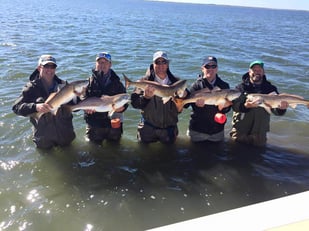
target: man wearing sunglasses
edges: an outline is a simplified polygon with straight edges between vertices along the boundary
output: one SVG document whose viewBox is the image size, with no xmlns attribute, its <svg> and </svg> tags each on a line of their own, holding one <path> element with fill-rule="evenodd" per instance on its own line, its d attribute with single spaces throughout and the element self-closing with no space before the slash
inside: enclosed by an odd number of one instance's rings
<svg viewBox="0 0 309 231">
<path fill-rule="evenodd" d="M 224 127 L 226 120 L 220 121 L 216 121 L 215 117 L 217 113 L 221 113 L 222 116 L 226 116 L 224 114 L 230 111 L 231 108 L 230 105 L 225 105 L 226 107 L 220 110 L 219 110 L 218 106 L 212 105 L 205 105 L 203 99 L 198 99 L 195 103 L 189 104 L 192 108 L 191 118 L 189 124 L 189 129 L 187 130 L 187 134 L 190 138 L 192 142 L 200 142 L 207 141 L 216 142 L 224 140 Z M 201 68 L 202 73 L 191 86 L 189 89 L 190 94 L 196 91 L 206 88 L 211 91 L 215 88 L 218 89 L 230 89 L 229 84 L 221 79 L 218 75 L 218 62 L 216 57 L 212 56 L 207 56 L 203 61 Z"/>
<path fill-rule="evenodd" d="M 52 93 L 56 92 L 66 84 L 66 82 L 62 80 L 55 74 L 57 66 L 55 57 L 49 55 L 42 55 L 39 59 L 37 68 L 35 70 L 29 77 L 30 82 L 27 83 L 23 89 L 21 95 L 15 102 L 12 109 L 17 115 L 26 116 L 30 116 L 30 122 L 34 125 L 33 140 L 37 147 L 41 149 L 49 149 L 55 146 L 63 146 L 68 145 L 75 139 L 75 134 L 72 121 L 73 117 L 71 111 L 65 107 L 60 107 L 57 111 L 56 115 L 49 113 L 52 109 L 50 105 L 45 102 Z M 45 113 L 39 118 L 35 118 L 33 115 L 37 113 Z"/>
<path fill-rule="evenodd" d="M 118 142 L 122 136 L 123 130 L 123 112 L 128 108 L 128 103 L 122 107 L 117 109 L 110 119 L 108 112 L 97 112 L 94 110 L 85 110 L 84 117 L 87 124 L 86 129 L 86 139 L 94 143 L 101 144 L 105 140 L 114 142 Z M 126 93 L 126 90 L 119 77 L 112 68 L 112 60 L 111 55 L 107 52 L 101 52 L 96 55 L 95 67 L 92 71 L 92 74 L 89 78 L 89 84 L 87 87 L 86 94 L 85 98 L 92 97 L 100 97 L 104 95 L 112 96 L 117 94 Z M 116 118 L 120 120 L 120 123 L 118 127 L 112 126 L 112 119 Z"/>
<path fill-rule="evenodd" d="M 178 111 L 174 102 L 171 100 L 164 104 L 161 97 L 154 95 L 155 88 L 149 85 L 148 85 L 143 92 L 141 89 L 135 89 L 131 96 L 131 103 L 134 108 L 141 109 L 141 114 L 142 116 L 141 121 L 138 126 L 138 131 L 137 135 L 138 141 L 145 143 L 156 142 L 158 141 L 164 143 L 174 143 L 178 134 L 178 129 L 177 125 L 178 121 Z M 160 84 L 171 85 L 180 79 L 172 74 L 169 68 L 169 59 L 166 52 L 162 51 L 156 51 L 153 56 L 153 63 L 151 64 L 142 80 L 154 81 Z"/>
</svg>

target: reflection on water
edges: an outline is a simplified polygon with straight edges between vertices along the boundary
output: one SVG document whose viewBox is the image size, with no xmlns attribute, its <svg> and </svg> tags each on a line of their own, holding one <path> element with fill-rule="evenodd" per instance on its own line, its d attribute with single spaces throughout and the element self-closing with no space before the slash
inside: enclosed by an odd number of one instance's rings
<svg viewBox="0 0 309 231">
<path fill-rule="evenodd" d="M 61 219 L 61 214 L 77 214 L 70 218 L 72 223 L 70 227 L 83 225 L 87 227 L 93 226 L 94 230 L 104 230 L 96 224 L 104 224 L 104 228 L 108 230 L 117 230 L 122 228 L 125 222 L 127 230 L 141 230 L 214 213 L 306 190 L 309 186 L 306 180 L 309 175 L 307 164 L 309 160 L 307 156 L 301 155 L 296 156 L 287 150 L 271 147 L 253 149 L 252 147 L 226 142 L 215 144 L 206 142 L 198 144 L 192 144 L 181 140 L 174 145 L 168 146 L 159 144 L 141 145 L 135 143 L 128 145 L 125 140 L 118 144 L 103 143 L 104 149 L 100 146 L 89 144 L 75 144 L 67 148 L 48 151 L 42 151 L 40 161 L 24 167 L 29 169 L 35 181 L 21 190 L 16 197 L 21 199 L 23 205 L 14 205 L 11 209 L 16 214 L 30 209 L 34 211 L 25 216 L 30 220 L 36 214 L 41 214 L 46 222 L 56 218 L 61 222 L 65 222 L 65 218 Z M 43 221 L 30 226 L 37 229 L 43 227 Z M 35 185 L 36 180 L 41 185 Z M 82 222 L 79 217 L 85 217 Z"/>
</svg>

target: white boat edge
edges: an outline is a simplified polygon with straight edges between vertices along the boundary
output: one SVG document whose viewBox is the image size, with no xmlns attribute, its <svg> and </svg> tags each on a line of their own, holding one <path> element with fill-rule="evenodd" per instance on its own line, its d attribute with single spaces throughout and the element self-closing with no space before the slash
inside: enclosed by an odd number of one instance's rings
<svg viewBox="0 0 309 231">
<path fill-rule="evenodd" d="M 235 230 L 240 231 L 244 230 L 249 231 L 259 231 L 263 230 L 272 231 L 286 231 L 290 230 L 297 231 L 309 231 L 309 191 L 295 194 L 267 201 L 230 210 L 194 219 L 160 227 L 148 230 L 154 231 L 187 230 L 192 230 L 196 231 L 203 230 L 214 230 L 218 231 L 225 230 Z"/>
</svg>

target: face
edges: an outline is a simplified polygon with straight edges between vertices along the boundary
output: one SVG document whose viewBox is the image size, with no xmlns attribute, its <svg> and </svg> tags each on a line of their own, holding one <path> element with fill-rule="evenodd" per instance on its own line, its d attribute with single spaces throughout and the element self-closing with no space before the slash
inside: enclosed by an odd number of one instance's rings
<svg viewBox="0 0 309 231">
<path fill-rule="evenodd" d="M 253 67 L 249 69 L 249 74 L 251 83 L 259 84 L 262 83 L 264 74 L 264 69 L 259 65 L 254 65 Z"/>
<path fill-rule="evenodd" d="M 38 68 L 38 69 L 40 73 L 40 75 L 41 77 L 47 79 L 45 80 L 50 80 L 54 78 L 56 70 L 56 65 L 52 63 L 48 63 L 44 65 L 45 66 L 41 65 Z"/>
<path fill-rule="evenodd" d="M 161 78 L 161 77 L 164 78 L 166 77 L 168 66 L 169 68 L 169 62 L 166 60 L 162 58 L 159 58 L 155 60 L 154 64 L 154 68 L 155 74 Z"/>
<path fill-rule="evenodd" d="M 112 65 L 111 62 L 110 62 L 104 58 L 102 58 L 96 61 L 96 65 L 95 70 L 97 71 L 101 71 L 105 74 L 108 73 L 108 72 L 110 69 Z"/>
<path fill-rule="evenodd" d="M 202 70 L 204 78 L 205 78 L 210 82 L 211 82 L 215 79 L 217 74 L 218 68 L 217 64 L 215 62 L 211 62 L 207 64 L 203 66 L 202 65 Z"/>
</svg>

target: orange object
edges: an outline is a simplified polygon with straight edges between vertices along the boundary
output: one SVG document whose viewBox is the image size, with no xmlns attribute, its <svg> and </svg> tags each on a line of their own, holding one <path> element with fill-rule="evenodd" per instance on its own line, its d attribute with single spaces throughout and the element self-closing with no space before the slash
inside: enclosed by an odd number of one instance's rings
<svg viewBox="0 0 309 231">
<path fill-rule="evenodd" d="M 216 113 L 214 119 L 217 123 L 222 124 L 224 124 L 225 123 L 227 119 L 225 114 L 220 113 Z"/>
<path fill-rule="evenodd" d="M 116 119 L 112 119 L 111 122 L 111 127 L 114 128 L 120 128 L 121 124 L 121 122 L 119 118 L 114 118 Z"/>
</svg>

